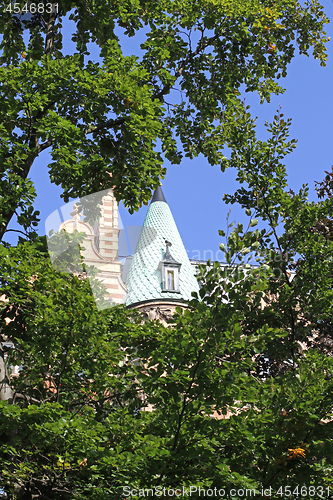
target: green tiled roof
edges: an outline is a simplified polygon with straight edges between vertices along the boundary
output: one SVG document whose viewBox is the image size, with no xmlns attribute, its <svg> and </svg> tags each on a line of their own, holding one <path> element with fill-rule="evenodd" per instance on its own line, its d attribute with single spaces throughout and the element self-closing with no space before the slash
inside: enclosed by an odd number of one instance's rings
<svg viewBox="0 0 333 500">
<path fill-rule="evenodd" d="M 190 300 L 192 291 L 198 292 L 199 287 L 179 233 L 169 207 L 165 201 L 159 201 L 165 198 L 160 187 L 155 192 L 151 203 L 148 209 L 140 236 L 126 281 L 126 286 L 128 291 L 126 299 L 126 305 L 131 305 L 145 300 L 164 299 L 179 299 Z M 170 251 L 174 260 L 181 264 L 179 271 L 179 289 L 180 293 L 162 291 L 162 281 L 161 270 L 158 266 L 165 256 L 166 246 L 166 240 L 172 243 Z"/>
</svg>

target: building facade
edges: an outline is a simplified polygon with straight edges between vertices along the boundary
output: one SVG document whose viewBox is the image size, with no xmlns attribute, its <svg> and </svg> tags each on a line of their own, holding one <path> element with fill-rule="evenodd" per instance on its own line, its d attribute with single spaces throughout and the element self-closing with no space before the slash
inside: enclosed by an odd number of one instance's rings
<svg viewBox="0 0 333 500">
<path fill-rule="evenodd" d="M 102 198 L 100 206 L 100 215 L 94 227 L 83 221 L 81 215 L 75 205 L 70 219 L 61 224 L 59 231 L 64 230 L 70 233 L 76 230 L 85 233 L 84 248 L 81 252 L 85 265 L 94 267 L 97 271 L 97 278 L 105 285 L 107 293 L 106 298 L 109 302 L 117 304 L 124 303 L 129 308 L 138 308 L 147 318 L 165 320 L 172 316 L 177 306 L 184 307 L 185 301 L 190 300 L 193 292 L 199 292 L 199 287 L 195 275 L 195 268 L 191 263 L 189 259 L 169 206 L 166 201 L 161 187 L 157 187 L 151 200 L 134 254 L 125 258 L 121 261 L 118 256 L 119 238 L 118 215 L 118 205 L 111 189 L 106 191 Z"/>
</svg>

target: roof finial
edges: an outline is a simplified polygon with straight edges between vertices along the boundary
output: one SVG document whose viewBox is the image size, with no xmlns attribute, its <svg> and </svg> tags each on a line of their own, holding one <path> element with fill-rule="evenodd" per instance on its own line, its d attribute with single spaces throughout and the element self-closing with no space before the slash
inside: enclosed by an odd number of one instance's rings
<svg viewBox="0 0 333 500">
<path fill-rule="evenodd" d="M 171 241 L 165 240 L 166 248 L 165 255 L 163 261 L 166 262 L 176 262 L 174 258 L 172 256 L 170 252 L 170 248 L 172 245 Z"/>
<path fill-rule="evenodd" d="M 163 202 L 167 203 L 166 202 L 161 186 L 158 186 L 154 192 L 151 202 L 151 203 L 159 201 Z"/>
</svg>

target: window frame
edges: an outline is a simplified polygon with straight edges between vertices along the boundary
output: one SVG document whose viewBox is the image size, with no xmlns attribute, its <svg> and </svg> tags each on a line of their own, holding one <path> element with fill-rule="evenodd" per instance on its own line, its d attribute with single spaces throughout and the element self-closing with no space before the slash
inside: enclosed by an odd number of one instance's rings
<svg viewBox="0 0 333 500">
<path fill-rule="evenodd" d="M 177 264 L 163 263 L 162 270 L 162 292 L 167 292 L 180 293 L 179 286 L 179 265 Z M 174 288 L 170 288 L 168 287 L 169 283 L 168 282 L 168 272 L 172 272 L 173 274 Z"/>
</svg>

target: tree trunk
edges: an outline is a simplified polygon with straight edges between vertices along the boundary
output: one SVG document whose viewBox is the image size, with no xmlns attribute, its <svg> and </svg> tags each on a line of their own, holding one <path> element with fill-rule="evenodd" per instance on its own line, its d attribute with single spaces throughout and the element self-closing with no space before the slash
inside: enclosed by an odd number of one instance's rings
<svg viewBox="0 0 333 500">
<path fill-rule="evenodd" d="M 10 380 L 4 356 L 4 351 L 2 350 L 2 346 L 0 343 L 0 401 L 8 401 L 9 404 L 12 404 L 13 400 L 13 391 L 10 384 Z"/>
</svg>

